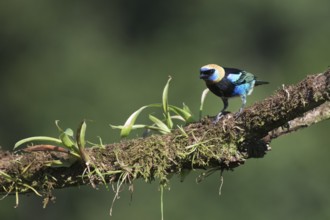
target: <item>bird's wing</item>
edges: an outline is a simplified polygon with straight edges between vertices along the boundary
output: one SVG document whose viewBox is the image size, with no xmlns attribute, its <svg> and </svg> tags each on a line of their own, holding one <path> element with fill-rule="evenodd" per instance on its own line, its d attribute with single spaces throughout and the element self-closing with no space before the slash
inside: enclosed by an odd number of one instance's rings
<svg viewBox="0 0 330 220">
<path fill-rule="evenodd" d="M 255 81 L 255 76 L 252 74 L 243 70 L 236 69 L 232 68 L 225 68 L 226 74 L 227 79 L 233 83 L 233 84 L 238 85 L 239 85 L 252 82 L 254 79 Z"/>
<path fill-rule="evenodd" d="M 242 75 L 242 70 L 233 68 L 225 68 L 227 67 L 224 68 L 225 72 L 225 78 L 227 78 L 230 82 L 235 83 L 239 80 Z"/>
</svg>

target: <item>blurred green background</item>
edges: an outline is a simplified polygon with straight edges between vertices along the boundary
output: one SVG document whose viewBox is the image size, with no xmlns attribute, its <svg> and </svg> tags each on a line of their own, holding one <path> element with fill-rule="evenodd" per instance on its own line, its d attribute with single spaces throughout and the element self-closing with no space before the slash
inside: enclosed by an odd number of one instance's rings
<svg viewBox="0 0 330 220">
<path fill-rule="evenodd" d="M 271 81 L 270 85 L 257 88 L 248 99 L 249 105 L 270 95 L 283 84 L 291 84 L 300 81 L 308 74 L 324 71 L 330 64 L 330 0 L 309 1 L 305 0 L 247 1 L 156 1 L 152 0 L 130 1 L 91 1 L 1 0 L 0 5 L 0 122 L 0 144 L 3 149 L 12 149 L 14 143 L 23 138 L 37 135 L 58 136 L 54 121 L 61 120 L 61 126 L 76 128 L 83 119 L 89 119 L 87 134 L 89 140 L 96 142 L 99 135 L 106 144 L 119 141 L 119 131 L 109 129 L 109 124 L 122 124 L 133 111 L 143 105 L 161 101 L 162 90 L 170 74 L 173 78 L 170 88 L 170 102 L 179 106 L 184 101 L 197 115 L 201 93 L 205 86 L 199 78 L 199 66 L 211 63 L 240 68 L 253 72 L 261 79 Z M 330 219 L 329 166 L 329 121 L 273 141 L 272 150 L 264 159 L 250 159 L 245 165 L 225 174 L 222 195 L 218 196 L 219 174 L 215 174 L 198 185 L 194 182 L 199 172 L 194 172 L 181 184 L 177 177 L 172 179 L 170 191 L 165 191 L 165 219 L 282 219 Z M 95 191 L 89 187 L 55 190 L 56 202 L 42 210 L 42 199 L 32 194 L 20 197 L 20 206 L 14 210 L 15 198 L 11 196 L 0 201 L 0 219 L 69 219 L 74 220 L 109 219 L 109 210 L 114 193 L 103 188 Z M 121 197 L 114 205 L 113 219 L 160 219 L 160 195 L 157 182 L 148 185 L 142 181 L 135 181 L 132 202 L 127 190 L 120 193 Z M 204 114 L 215 115 L 223 105 L 218 98 L 208 95 Z M 229 110 L 236 111 L 240 105 L 240 99 L 230 100 Z M 145 122 L 148 115 L 143 115 L 138 122 Z"/>
</svg>

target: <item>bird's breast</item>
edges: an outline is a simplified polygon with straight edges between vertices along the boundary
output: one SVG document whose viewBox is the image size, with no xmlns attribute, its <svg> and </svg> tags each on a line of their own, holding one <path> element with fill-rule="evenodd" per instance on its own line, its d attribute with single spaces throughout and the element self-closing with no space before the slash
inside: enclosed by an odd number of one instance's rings
<svg viewBox="0 0 330 220">
<path fill-rule="evenodd" d="M 230 97 L 237 96 L 234 94 L 235 86 L 235 85 L 228 80 L 224 79 L 220 81 L 220 82 L 212 84 L 208 83 L 206 83 L 207 86 L 211 92 L 220 97 Z"/>
</svg>

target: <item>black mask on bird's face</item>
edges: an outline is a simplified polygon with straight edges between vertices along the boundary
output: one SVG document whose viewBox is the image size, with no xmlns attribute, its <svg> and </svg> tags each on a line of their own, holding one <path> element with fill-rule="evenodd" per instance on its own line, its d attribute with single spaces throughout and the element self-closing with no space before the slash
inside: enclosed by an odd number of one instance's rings
<svg viewBox="0 0 330 220">
<path fill-rule="evenodd" d="M 213 75 L 214 77 L 215 69 L 212 69 L 202 68 L 200 70 L 200 79 L 208 80 L 212 81 L 213 76 L 212 78 Z"/>
<path fill-rule="evenodd" d="M 225 72 L 224 68 L 215 64 L 209 64 L 200 68 L 200 79 L 201 79 L 205 80 L 207 84 L 212 84 L 220 82 L 224 77 L 225 76 Z"/>
</svg>

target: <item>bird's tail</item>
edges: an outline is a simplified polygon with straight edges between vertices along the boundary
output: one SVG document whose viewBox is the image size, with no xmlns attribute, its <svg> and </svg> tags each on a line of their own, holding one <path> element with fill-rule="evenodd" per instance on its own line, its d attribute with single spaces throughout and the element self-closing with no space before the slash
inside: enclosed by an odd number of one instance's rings
<svg viewBox="0 0 330 220">
<path fill-rule="evenodd" d="M 270 83 L 266 81 L 262 81 L 256 80 L 255 85 L 256 86 L 262 85 L 264 84 L 268 84 Z"/>
</svg>

